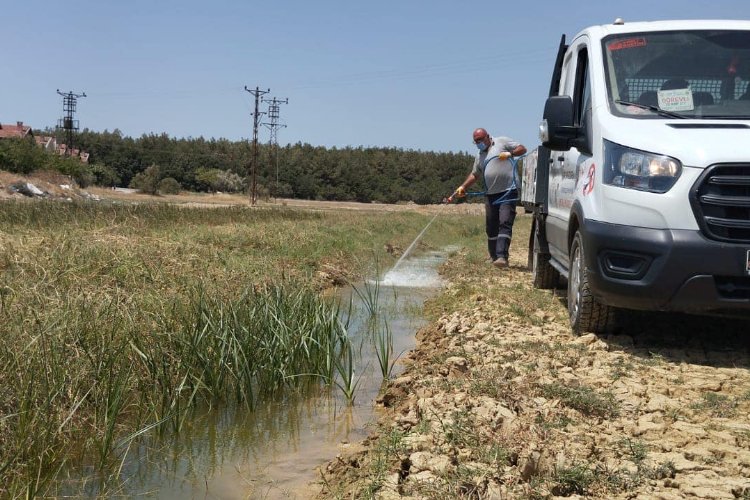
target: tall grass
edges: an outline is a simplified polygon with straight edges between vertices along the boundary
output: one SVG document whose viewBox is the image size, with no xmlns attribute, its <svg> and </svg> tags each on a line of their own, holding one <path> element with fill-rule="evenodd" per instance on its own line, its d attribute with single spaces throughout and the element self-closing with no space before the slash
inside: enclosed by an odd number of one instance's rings
<svg viewBox="0 0 750 500">
<path fill-rule="evenodd" d="M 110 205 L 79 203 L 26 203 L 4 202 L 0 204 L 0 478 L 0 497 L 53 494 L 49 484 L 66 462 L 89 464 L 98 469 L 117 468 L 132 439 L 146 430 L 179 429 L 190 410 L 198 405 L 219 405 L 232 400 L 249 407 L 282 391 L 296 391 L 317 383 L 333 384 L 336 378 L 351 387 L 357 379 L 340 375 L 354 372 L 344 327 L 340 323 L 338 306 L 318 293 L 318 268 L 333 264 L 354 274 L 367 272 L 375 251 L 390 259 L 382 249 L 388 240 L 402 246 L 425 224 L 425 216 L 414 214 L 331 214 L 286 210 L 260 210 L 245 208 L 183 208 L 166 205 Z M 458 226 L 446 220 L 445 229 Z"/>
<path fill-rule="evenodd" d="M 4 388 L 4 400 L 18 404 L 16 413 L 5 413 L 2 423 L 5 440 L 0 471 L 19 467 L 20 480 L 31 475 L 43 479 L 53 464 L 69 456 L 61 450 L 53 455 L 49 453 L 75 435 L 77 426 L 89 429 L 84 441 L 75 447 L 80 454 L 97 457 L 94 465 L 101 470 L 116 464 L 127 442 L 128 429 L 140 428 L 156 422 L 166 423 L 177 432 L 189 410 L 198 404 L 211 405 L 233 400 L 249 407 L 283 390 L 303 388 L 312 383 L 331 383 L 334 376 L 331 360 L 352 359 L 335 303 L 322 298 L 311 289 L 289 284 L 256 290 L 251 288 L 234 302 L 211 297 L 199 289 L 190 303 L 173 303 L 169 315 L 157 318 L 151 331 L 141 331 L 135 323 L 103 331 L 83 325 L 117 325 L 117 310 L 108 304 L 93 312 L 83 304 L 63 312 L 73 318 L 69 329 L 60 317 L 54 322 L 30 323 L 30 342 L 21 352 L 3 356 L 4 365 L 20 375 L 16 385 Z M 34 462 L 22 467 L 29 457 L 50 457 L 50 463 Z M 32 477 L 33 490 L 44 486 Z"/>
</svg>

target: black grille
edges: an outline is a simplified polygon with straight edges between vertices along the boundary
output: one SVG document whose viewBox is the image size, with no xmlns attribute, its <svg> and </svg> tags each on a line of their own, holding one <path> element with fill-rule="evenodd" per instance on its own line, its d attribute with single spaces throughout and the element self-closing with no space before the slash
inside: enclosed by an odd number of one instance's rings
<svg viewBox="0 0 750 500">
<path fill-rule="evenodd" d="M 750 164 L 722 164 L 711 166 L 703 173 L 696 183 L 691 193 L 691 203 L 698 222 L 705 235 L 709 238 L 722 241 L 745 243 L 750 243 Z"/>
</svg>

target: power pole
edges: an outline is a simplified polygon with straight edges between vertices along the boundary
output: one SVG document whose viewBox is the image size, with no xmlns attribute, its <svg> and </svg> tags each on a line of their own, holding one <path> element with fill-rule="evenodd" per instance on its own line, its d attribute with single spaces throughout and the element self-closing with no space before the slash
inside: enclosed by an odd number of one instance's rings
<svg viewBox="0 0 750 500">
<path fill-rule="evenodd" d="M 253 95 L 255 99 L 255 104 L 253 116 L 253 142 L 251 166 L 251 178 L 250 203 L 251 205 L 255 205 L 257 198 L 256 171 L 258 164 L 258 140 L 257 136 L 258 132 L 258 126 L 260 122 L 260 117 L 266 113 L 259 112 L 259 104 L 262 96 L 270 92 L 270 89 L 263 91 L 256 86 L 255 90 L 248 89 L 246 85 L 243 89 Z"/>
<path fill-rule="evenodd" d="M 66 137 L 68 152 L 73 149 L 73 137 L 74 131 L 78 131 L 78 120 L 74 120 L 73 116 L 76 111 L 77 99 L 82 97 L 86 97 L 86 93 L 77 94 L 72 92 L 64 93 L 57 89 L 57 93 L 63 97 L 63 109 L 65 116 L 58 120 L 58 129 L 62 129 Z"/>
<path fill-rule="evenodd" d="M 272 100 L 263 99 L 263 102 L 268 102 L 268 112 L 269 122 L 262 123 L 269 128 L 270 132 L 269 146 L 271 151 L 272 157 L 276 172 L 276 187 L 277 195 L 278 197 L 279 185 L 278 155 L 277 129 L 286 128 L 286 124 L 279 124 L 280 104 L 288 104 L 288 97 L 283 101 L 274 97 Z"/>
</svg>

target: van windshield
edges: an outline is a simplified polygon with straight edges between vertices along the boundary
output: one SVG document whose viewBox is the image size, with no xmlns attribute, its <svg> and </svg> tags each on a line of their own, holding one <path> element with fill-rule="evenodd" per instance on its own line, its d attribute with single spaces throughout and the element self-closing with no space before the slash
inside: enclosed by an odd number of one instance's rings
<svg viewBox="0 0 750 500">
<path fill-rule="evenodd" d="M 631 33 L 606 37 L 602 42 L 610 108 L 616 115 L 634 118 L 661 118 L 750 119 L 750 32 L 733 30 L 690 30 L 683 31 Z"/>
</svg>

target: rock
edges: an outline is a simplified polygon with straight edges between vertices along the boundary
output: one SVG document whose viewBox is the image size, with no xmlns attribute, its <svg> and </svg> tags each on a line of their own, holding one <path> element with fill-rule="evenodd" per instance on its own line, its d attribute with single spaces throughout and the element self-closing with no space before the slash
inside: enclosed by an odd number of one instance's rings
<svg viewBox="0 0 750 500">
<path fill-rule="evenodd" d="M 452 377 L 456 377 L 460 376 L 464 374 L 468 371 L 468 363 L 466 359 L 462 357 L 450 357 L 445 360 L 445 366 L 448 371 L 448 375 Z"/>
<path fill-rule="evenodd" d="M 410 476 L 414 474 L 414 472 L 429 471 L 439 474 L 445 473 L 451 470 L 453 466 L 452 465 L 449 457 L 442 455 L 434 455 L 428 452 L 415 452 L 410 455 L 409 460 L 411 464 L 410 470 L 412 473 Z"/>
<path fill-rule="evenodd" d="M 491 480 L 487 486 L 484 498 L 488 500 L 502 500 L 508 498 L 507 486 L 501 485 Z"/>
<path fill-rule="evenodd" d="M 524 457 L 519 458 L 519 467 L 521 478 L 527 482 L 534 476 L 539 475 L 541 472 L 540 468 L 542 456 L 541 452 L 535 450 L 530 452 Z"/>
<path fill-rule="evenodd" d="M 652 421 L 653 415 L 642 417 L 638 420 L 637 425 L 633 433 L 633 436 L 640 436 L 647 433 L 651 432 L 662 433 L 665 427 L 664 424 L 659 423 L 655 423 Z"/>
<path fill-rule="evenodd" d="M 17 192 L 25 196 L 32 197 L 38 197 L 45 196 L 45 193 L 33 184 L 29 182 L 16 182 L 8 188 L 13 192 Z"/>
<path fill-rule="evenodd" d="M 403 438 L 403 443 L 407 450 L 412 452 L 419 451 L 425 451 L 430 449 L 433 443 L 431 438 L 427 435 L 412 434 L 407 436 Z"/>
<path fill-rule="evenodd" d="M 419 423 L 419 418 L 414 411 L 411 411 L 405 415 L 398 417 L 396 421 L 402 428 L 409 429 L 415 426 Z"/>
<path fill-rule="evenodd" d="M 589 333 L 576 338 L 573 342 L 573 344 L 584 345 L 588 345 L 593 343 L 597 341 L 598 339 L 597 335 L 593 333 Z"/>
<path fill-rule="evenodd" d="M 679 401 L 664 396 L 660 394 L 655 394 L 650 397 L 648 402 L 645 407 L 644 410 L 648 412 L 663 412 L 669 409 L 674 408 L 679 408 L 681 405 Z"/>
<path fill-rule="evenodd" d="M 413 473 L 409 475 L 407 480 L 410 482 L 414 482 L 422 484 L 428 484 L 433 483 L 437 481 L 436 475 L 426 469 L 415 474 Z"/>
<path fill-rule="evenodd" d="M 609 345 L 605 342 L 601 340 L 597 339 L 596 341 L 588 345 L 588 351 L 608 351 L 609 349 Z"/>
<path fill-rule="evenodd" d="M 671 430 L 675 430 L 683 433 L 687 433 L 694 437 L 699 438 L 706 437 L 707 433 L 703 427 L 701 426 L 681 421 L 678 421 L 673 423 L 670 427 Z"/>
</svg>

